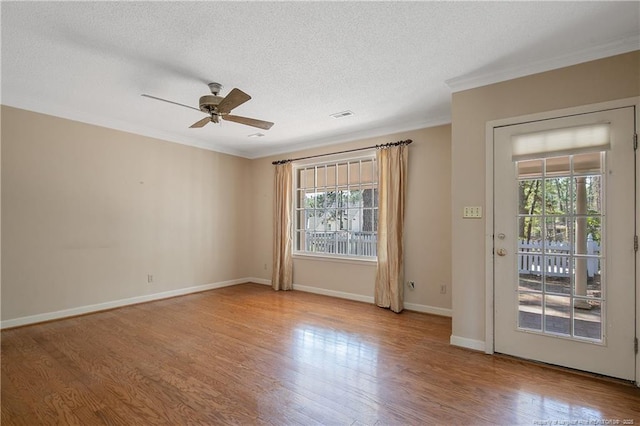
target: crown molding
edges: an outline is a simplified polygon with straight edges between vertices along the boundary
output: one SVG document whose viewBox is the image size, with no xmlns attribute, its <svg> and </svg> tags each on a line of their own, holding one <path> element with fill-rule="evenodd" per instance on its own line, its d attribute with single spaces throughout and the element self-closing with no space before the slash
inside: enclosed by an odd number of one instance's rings
<svg viewBox="0 0 640 426">
<path fill-rule="evenodd" d="M 170 133 L 100 116 L 77 110 L 65 108 L 57 104 L 45 103 L 23 97 L 14 99 L 6 96 L 1 99 L 0 104 L 10 107 L 82 123 L 156 139 L 252 160 L 270 156 L 287 154 L 308 149 L 316 148 L 408 131 L 452 123 L 450 115 L 410 123 L 404 122 L 375 128 L 356 131 L 334 137 L 311 139 L 307 141 L 299 141 L 293 144 L 250 151 L 237 149 L 225 149 L 218 146 L 211 146 Z"/>
<path fill-rule="evenodd" d="M 597 46 L 584 49 L 564 55 L 539 61 L 532 62 L 525 65 L 510 67 L 490 72 L 476 73 L 472 73 L 453 78 L 445 81 L 445 84 L 454 92 L 462 91 L 517 78 L 565 67 L 603 58 L 626 53 L 640 49 L 640 35 L 635 35 L 627 38 L 618 40 Z"/>
</svg>

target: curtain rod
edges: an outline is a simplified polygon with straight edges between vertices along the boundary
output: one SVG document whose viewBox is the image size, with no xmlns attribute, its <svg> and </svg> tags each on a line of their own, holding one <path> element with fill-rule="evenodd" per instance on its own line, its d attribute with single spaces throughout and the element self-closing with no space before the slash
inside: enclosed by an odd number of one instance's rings
<svg viewBox="0 0 640 426">
<path fill-rule="evenodd" d="M 365 150 L 372 149 L 382 149 L 394 146 L 404 145 L 408 145 L 412 143 L 412 139 L 407 139 L 407 140 L 389 143 L 354 149 L 347 150 L 335 152 L 302 157 L 290 159 L 285 159 L 271 162 L 274 165 L 278 165 L 285 164 L 290 162 L 308 159 L 326 156 L 347 153 Z"/>
</svg>

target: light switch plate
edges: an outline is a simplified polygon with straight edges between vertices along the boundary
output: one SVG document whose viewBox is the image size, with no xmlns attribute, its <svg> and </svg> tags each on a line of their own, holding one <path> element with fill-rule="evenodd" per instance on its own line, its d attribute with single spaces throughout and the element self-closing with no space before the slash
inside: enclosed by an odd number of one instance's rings
<svg viewBox="0 0 640 426">
<path fill-rule="evenodd" d="M 482 218 L 482 207 L 480 206 L 465 206 L 463 209 L 463 218 Z"/>
</svg>

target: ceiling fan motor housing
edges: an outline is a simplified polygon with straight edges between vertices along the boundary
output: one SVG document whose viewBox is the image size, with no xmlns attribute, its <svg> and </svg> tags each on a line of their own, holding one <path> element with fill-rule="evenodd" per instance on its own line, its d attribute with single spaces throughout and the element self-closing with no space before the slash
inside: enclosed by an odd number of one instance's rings
<svg viewBox="0 0 640 426">
<path fill-rule="evenodd" d="M 201 97 L 200 96 L 199 105 L 200 110 L 204 112 L 209 114 L 216 111 L 215 110 L 219 104 L 224 98 L 220 96 L 214 95 L 205 95 Z"/>
</svg>

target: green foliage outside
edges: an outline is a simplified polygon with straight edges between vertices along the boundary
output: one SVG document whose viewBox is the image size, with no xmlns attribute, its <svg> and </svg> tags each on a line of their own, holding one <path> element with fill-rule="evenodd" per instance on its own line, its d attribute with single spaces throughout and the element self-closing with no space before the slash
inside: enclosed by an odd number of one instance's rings
<svg viewBox="0 0 640 426">
<path fill-rule="evenodd" d="M 576 226 L 567 223 L 567 215 L 578 214 L 577 209 L 576 193 L 577 179 L 564 176 L 519 180 L 519 212 L 521 216 L 519 223 L 519 238 L 528 242 L 542 239 L 542 230 L 544 226 L 547 241 L 571 241 L 568 234 L 571 227 Z M 586 215 L 587 225 L 587 235 L 591 234 L 594 241 L 601 242 L 601 219 L 602 205 L 600 176 L 588 176 L 583 178 L 586 191 L 586 211 L 582 214 Z M 541 223 L 543 211 L 547 219 L 545 224 Z"/>
</svg>

